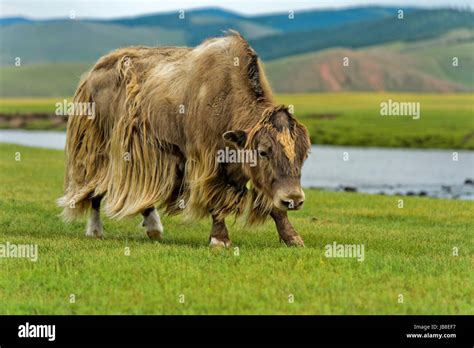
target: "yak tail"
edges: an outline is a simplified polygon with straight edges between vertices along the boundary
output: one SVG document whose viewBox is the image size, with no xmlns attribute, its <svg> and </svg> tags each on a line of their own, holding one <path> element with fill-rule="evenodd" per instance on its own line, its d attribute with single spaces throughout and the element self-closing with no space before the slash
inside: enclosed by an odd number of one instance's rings
<svg viewBox="0 0 474 348">
<path fill-rule="evenodd" d="M 95 108 L 93 114 L 77 114 L 76 111 L 68 116 L 67 136 L 65 152 L 66 156 L 66 167 L 64 183 L 65 194 L 57 200 L 57 204 L 63 208 L 61 215 L 64 220 L 69 221 L 81 216 L 87 212 L 90 207 L 90 198 L 95 195 L 95 189 L 105 176 L 107 164 L 106 148 L 107 146 L 108 131 L 100 117 L 95 112 Z M 88 75 L 80 83 L 73 99 L 74 105 L 80 105 L 78 103 L 94 103 L 88 87 Z"/>
</svg>

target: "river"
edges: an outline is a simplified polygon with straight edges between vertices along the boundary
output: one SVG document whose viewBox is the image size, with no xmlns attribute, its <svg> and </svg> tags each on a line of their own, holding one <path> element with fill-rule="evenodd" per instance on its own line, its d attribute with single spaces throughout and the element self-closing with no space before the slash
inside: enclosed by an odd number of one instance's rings
<svg viewBox="0 0 474 348">
<path fill-rule="evenodd" d="M 335 191 L 361 192 L 375 194 L 393 194 L 425 196 L 474 200 L 474 151 L 454 150 L 442 150 L 375 148 L 370 148 L 330 146 L 313 146 L 311 153 L 303 168 L 302 183 L 304 187 L 318 188 Z M 65 139 L 65 132 L 12 130 L 0 130 L 0 142 L 55 149 L 64 149 Z"/>
</svg>

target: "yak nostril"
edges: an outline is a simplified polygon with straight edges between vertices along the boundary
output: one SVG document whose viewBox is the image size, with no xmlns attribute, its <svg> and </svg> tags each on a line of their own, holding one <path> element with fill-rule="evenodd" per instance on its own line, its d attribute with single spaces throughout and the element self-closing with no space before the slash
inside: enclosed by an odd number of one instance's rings
<svg viewBox="0 0 474 348">
<path fill-rule="evenodd" d="M 282 199 L 281 201 L 281 205 L 290 210 L 299 208 L 303 205 L 304 201 L 304 199 L 299 199 L 301 198 L 295 199 L 291 199 L 291 198 L 289 199 Z"/>
<path fill-rule="evenodd" d="M 297 200 L 289 199 L 287 200 L 281 200 L 281 204 L 288 209 L 295 209 L 301 207 L 304 202 L 304 200 Z"/>
</svg>

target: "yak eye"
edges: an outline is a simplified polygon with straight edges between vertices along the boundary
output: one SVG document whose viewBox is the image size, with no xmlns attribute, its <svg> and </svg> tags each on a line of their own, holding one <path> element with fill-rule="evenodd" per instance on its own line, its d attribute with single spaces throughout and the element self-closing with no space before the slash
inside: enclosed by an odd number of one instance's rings
<svg viewBox="0 0 474 348">
<path fill-rule="evenodd" d="M 266 157 L 268 156 L 268 152 L 262 149 L 259 149 L 258 152 L 259 156 L 262 157 Z"/>
</svg>

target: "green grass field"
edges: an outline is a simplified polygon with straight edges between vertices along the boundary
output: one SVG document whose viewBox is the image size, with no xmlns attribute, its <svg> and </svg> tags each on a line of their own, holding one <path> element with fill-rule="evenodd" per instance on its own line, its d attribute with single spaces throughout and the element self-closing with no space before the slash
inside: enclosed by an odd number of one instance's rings
<svg viewBox="0 0 474 348">
<path fill-rule="evenodd" d="M 368 93 L 333 93 L 331 94 L 290 94 L 278 96 L 278 101 L 287 105 L 294 105 L 294 113 L 308 128 L 313 143 L 318 144 L 421 148 L 439 148 L 474 149 L 474 94 L 450 94 Z M 420 102 L 420 118 L 416 120 L 411 117 L 403 116 L 380 116 L 380 104 L 389 100 L 400 102 Z"/>
<path fill-rule="evenodd" d="M 0 114 L 9 115 L 18 114 L 41 113 L 45 113 L 54 114 L 56 108 L 55 106 L 57 102 L 63 103 L 64 99 L 69 101 L 72 99 L 70 97 L 66 97 L 34 98 L 33 97 L 27 98 L 22 98 L 17 97 L 13 98 L 4 98 L 0 99 Z"/>
<path fill-rule="evenodd" d="M 393 147 L 428 148 L 474 149 L 474 94 L 418 94 L 396 93 L 323 93 L 319 94 L 285 94 L 277 96 L 277 102 L 294 106 L 294 114 L 307 126 L 314 144 Z M 7 115 L 18 113 L 49 113 L 54 114 L 56 102 L 61 102 L 66 98 L 8 98 L 0 99 L 0 114 Z M 402 102 L 420 102 L 421 117 L 417 120 L 406 116 L 380 116 L 380 103 L 390 100 Z M 50 129 L 55 128 L 64 129 L 65 125 L 46 120 L 37 120 L 24 127 L 30 129 Z M 0 128 L 10 128 L 8 120 L 0 121 Z"/>
<path fill-rule="evenodd" d="M 37 263 L 26 259 L 0 258 L 0 314 L 332 314 L 474 314 L 474 275 L 472 271 L 474 259 L 474 204 L 470 202 L 423 198 L 379 196 L 345 193 L 330 193 L 306 190 L 307 200 L 302 211 L 291 214 L 291 220 L 306 242 L 305 249 L 288 248 L 279 243 L 273 224 L 269 222 L 259 227 L 246 227 L 240 222 L 228 221 L 233 247 L 239 247 L 239 255 L 235 256 L 235 249 L 223 250 L 208 249 L 209 220 L 188 224 L 179 218 L 164 218 L 165 240 L 162 244 L 151 242 L 139 226 L 140 218 L 118 222 L 105 219 L 105 240 L 91 240 L 84 236 L 85 220 L 67 224 L 59 219 L 55 199 L 61 195 L 63 174 L 63 152 L 12 145 L 0 145 L 0 243 L 37 244 L 40 251 Z M 335 242 L 342 244 L 365 244 L 365 260 L 325 257 L 325 245 Z M 398 199 L 404 199 L 404 208 L 398 208 Z M 459 256 L 453 256 L 453 248 L 459 248 Z M 403 294 L 403 303 L 398 302 L 399 294 Z M 76 303 L 69 303 L 72 293 Z M 289 296 L 294 296 L 294 302 L 290 304 Z M 125 255 L 127 247 L 131 255 Z"/>
</svg>

